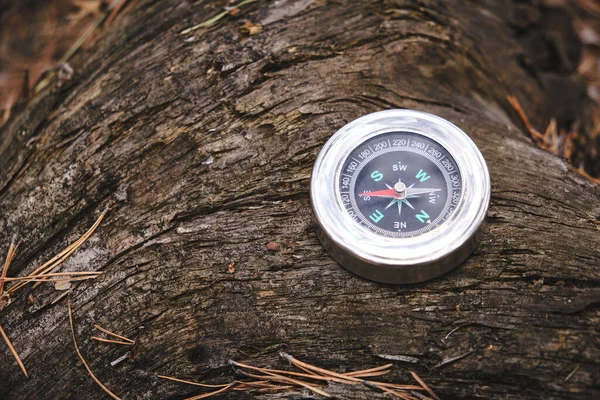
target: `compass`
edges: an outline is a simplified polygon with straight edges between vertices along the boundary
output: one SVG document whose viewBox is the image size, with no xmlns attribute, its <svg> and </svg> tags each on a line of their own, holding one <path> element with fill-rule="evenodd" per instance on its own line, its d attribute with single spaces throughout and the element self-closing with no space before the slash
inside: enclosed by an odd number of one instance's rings
<svg viewBox="0 0 600 400">
<path fill-rule="evenodd" d="M 343 266 L 358 275 L 371 280 L 387 283 L 416 283 L 437 277 L 457 266 L 474 250 L 483 233 L 490 196 L 490 178 L 484 158 L 468 135 L 452 123 L 431 114 L 410 110 L 387 110 L 366 115 L 344 126 L 330 138 L 317 157 L 311 177 L 311 204 L 319 226 L 318 235 L 326 250 Z"/>
</svg>

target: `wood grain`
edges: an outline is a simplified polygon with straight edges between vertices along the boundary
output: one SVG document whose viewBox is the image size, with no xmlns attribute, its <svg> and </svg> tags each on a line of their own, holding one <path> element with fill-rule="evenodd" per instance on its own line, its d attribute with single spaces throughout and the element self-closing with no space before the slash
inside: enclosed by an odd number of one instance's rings
<svg viewBox="0 0 600 400">
<path fill-rule="evenodd" d="M 75 76 L 59 88 L 53 83 L 0 130 L 0 247 L 7 250 L 12 233 L 23 240 L 10 273 L 24 275 L 83 234 L 107 204 L 112 207 L 95 235 L 61 266 L 64 271 L 97 270 L 105 273 L 71 292 L 78 342 L 97 378 L 125 399 L 176 399 L 201 393 L 203 389 L 159 379 L 156 374 L 215 384 L 235 379 L 228 359 L 265 367 L 286 368 L 277 355 L 282 350 L 312 364 L 337 371 L 371 368 L 389 362 L 377 355 L 407 356 L 419 359 L 417 364 L 396 361 L 390 382 L 414 382 L 408 370 L 414 370 L 441 398 L 548 399 L 589 398 L 599 395 L 600 367 L 600 188 L 567 168 L 567 163 L 532 146 L 505 95 L 516 95 L 535 125 L 556 109 L 546 98 L 554 82 L 571 79 L 570 73 L 532 70 L 523 62 L 528 51 L 511 26 L 511 1 L 260 1 L 208 28 L 183 37 L 177 33 L 218 13 L 227 2 L 140 1 L 71 61 Z M 320 148 L 340 126 L 366 113 L 387 108 L 413 108 L 435 113 L 456 123 L 476 141 L 488 163 L 493 183 L 488 232 L 473 256 L 449 275 L 416 286 L 389 286 L 368 282 L 348 273 L 327 255 L 316 238 L 308 197 L 310 169 Z M 27 365 L 31 379 L 24 378 L 6 350 L 0 353 L 0 385 L 2 396 L 13 399 L 100 399 L 106 396 L 84 372 L 71 343 L 65 301 L 50 305 L 56 294 L 51 286 L 34 289 L 35 303 L 29 304 L 24 293 L 0 314 L 0 320 Z M 91 341 L 96 322 L 135 340 L 134 346 L 108 346 Z M 331 384 L 325 391 L 341 399 L 385 398 L 368 389 Z M 297 399 L 312 395 L 303 394 L 225 394 L 224 399 Z M 246 37 L 239 29 L 245 19 L 263 26 L 261 34 Z M 112 367 L 109 363 L 129 351 L 129 359 Z M 267 250 L 268 241 L 281 244 L 277 251 Z M 227 273 L 233 259 L 236 272 Z M 445 361 L 469 353 L 446 365 Z"/>
</svg>

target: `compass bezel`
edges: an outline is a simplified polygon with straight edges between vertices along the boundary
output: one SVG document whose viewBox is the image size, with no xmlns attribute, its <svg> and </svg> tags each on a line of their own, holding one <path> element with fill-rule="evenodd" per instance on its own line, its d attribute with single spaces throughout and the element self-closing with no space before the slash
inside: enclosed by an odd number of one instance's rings
<svg viewBox="0 0 600 400">
<path fill-rule="evenodd" d="M 320 228 L 319 235 L 325 247 L 340 264 L 359 275 L 372 280 L 390 283 L 410 283 L 430 279 L 450 270 L 470 254 L 479 240 L 479 234 L 484 225 L 490 198 L 490 179 L 488 169 L 482 154 L 468 135 L 455 125 L 444 119 L 428 113 L 412 110 L 385 110 L 366 115 L 351 122 L 340 129 L 327 141 L 317 158 L 312 172 L 310 197 L 313 210 Z M 441 225 L 419 236 L 398 238 L 383 236 L 372 231 L 353 220 L 343 205 L 339 188 L 339 182 L 345 160 L 355 148 L 375 136 L 393 132 L 408 132 L 424 136 L 438 143 L 452 155 L 460 172 L 462 184 L 461 197 L 452 215 Z"/>
</svg>

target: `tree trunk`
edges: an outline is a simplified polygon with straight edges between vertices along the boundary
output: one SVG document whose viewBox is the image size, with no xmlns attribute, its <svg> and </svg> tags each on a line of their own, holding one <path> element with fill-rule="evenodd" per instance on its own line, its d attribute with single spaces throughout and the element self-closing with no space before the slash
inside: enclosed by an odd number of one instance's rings
<svg viewBox="0 0 600 400">
<path fill-rule="evenodd" d="M 71 294 L 76 335 L 82 352 L 101 382 L 126 399 L 181 398 L 204 390 L 156 378 L 156 373 L 201 381 L 226 382 L 235 379 L 228 359 L 264 366 L 286 368 L 278 354 L 282 349 L 302 360 L 337 370 L 370 368 L 388 362 L 379 355 L 412 356 L 418 363 L 396 361 L 390 382 L 410 382 L 409 370 L 415 370 L 442 398 L 547 399 L 590 398 L 600 395 L 600 188 L 568 168 L 566 162 L 534 147 L 505 96 L 516 95 L 537 124 L 554 115 L 565 121 L 581 116 L 585 101 L 569 69 L 570 35 L 548 36 L 539 14 L 553 11 L 506 1 L 342 1 L 300 0 L 258 1 L 204 29 L 180 36 L 179 32 L 220 12 L 226 1 L 138 1 L 70 61 L 75 76 L 59 85 L 54 80 L 0 130 L 0 247 L 5 251 L 13 233 L 23 240 L 8 276 L 27 274 L 79 237 L 108 205 L 111 209 L 94 237 L 64 263 L 61 270 L 99 270 L 105 274 L 79 285 Z M 473 138 L 486 158 L 493 181 L 487 233 L 475 253 L 455 271 L 429 282 L 404 286 L 379 285 L 354 276 L 333 261 L 317 240 L 308 197 L 310 170 L 321 147 L 338 128 L 365 113 L 392 108 L 412 108 L 435 113 L 454 122 Z M 33 303 L 24 290 L 0 315 L 0 322 L 20 354 L 31 378 L 24 378 L 7 348 L 0 352 L 0 397 L 8 399 L 104 399 L 107 395 L 90 379 L 74 350 L 70 336 L 66 300 L 50 304 L 59 293 L 49 284 L 32 290 Z M 93 342 L 94 323 L 137 340 L 130 348 Z M 324 389 L 341 399 L 385 398 L 369 389 L 332 385 Z M 298 399 L 312 396 L 307 391 L 279 394 L 222 394 L 227 399 Z M 240 28 L 245 19 L 262 26 L 264 31 L 248 37 Z M 128 359 L 114 366 L 109 363 L 129 351 Z M 276 252 L 266 248 L 270 241 L 281 244 Z"/>
</svg>

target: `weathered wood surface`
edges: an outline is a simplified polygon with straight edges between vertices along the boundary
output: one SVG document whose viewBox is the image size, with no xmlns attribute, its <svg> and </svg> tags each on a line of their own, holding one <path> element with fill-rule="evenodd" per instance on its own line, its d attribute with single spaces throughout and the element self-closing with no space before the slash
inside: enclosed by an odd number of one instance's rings
<svg viewBox="0 0 600 400">
<path fill-rule="evenodd" d="M 199 380 L 227 381 L 235 376 L 226 361 L 230 358 L 263 366 L 284 367 L 277 353 L 283 349 L 306 361 L 334 369 L 369 368 L 386 362 L 376 355 L 407 355 L 420 359 L 416 365 L 397 362 L 391 381 L 409 381 L 408 369 L 414 369 L 443 398 L 588 398 L 600 395 L 600 188 L 568 169 L 565 162 L 533 147 L 504 97 L 515 93 L 538 124 L 551 114 L 570 119 L 582 106 L 577 94 L 557 98 L 552 92 L 573 78 L 559 66 L 542 71 L 528 61 L 527 45 L 539 46 L 537 26 L 518 19 L 522 11 L 509 1 L 338 1 L 284 0 L 252 4 L 236 18 L 227 18 L 208 29 L 181 37 L 178 32 L 215 14 L 225 2 L 142 1 L 103 32 L 94 45 L 71 60 L 76 73 L 71 81 L 47 88 L 0 131 L 0 246 L 4 252 L 13 233 L 24 240 L 10 274 L 29 272 L 84 232 L 107 204 L 112 208 L 95 236 L 64 265 L 63 270 L 102 270 L 102 277 L 83 284 L 72 294 L 76 331 L 82 350 L 98 377 L 123 398 L 180 398 L 200 391 L 155 378 L 158 373 Z M 315 236 L 308 195 L 310 170 L 321 145 L 343 124 L 368 112 L 401 106 L 437 113 L 461 126 L 479 145 L 489 165 L 493 187 L 487 234 L 475 253 L 455 271 L 433 281 L 413 286 L 389 286 L 368 282 L 346 272 L 326 254 Z M 8 399 L 99 399 L 107 397 L 86 374 L 70 342 L 66 302 L 48 305 L 58 292 L 48 286 L 34 289 L 35 304 L 28 304 L 25 293 L 0 313 L 0 321 L 23 358 L 32 378 L 23 377 L 7 349 L 0 351 L 0 397 Z M 90 341 L 93 322 L 136 339 L 128 360 L 114 367 L 109 364 L 128 349 Z M 327 390 L 343 399 L 384 398 L 372 391 L 334 386 Z M 238 393 L 221 396 L 230 399 L 306 398 L 309 394 L 250 395 Z M 265 27 L 262 33 L 247 38 L 238 27 L 246 18 Z M 473 351 L 461 360 L 435 369 L 440 361 Z M 269 240 L 282 244 L 276 253 L 265 249 Z M 235 260 L 235 274 L 226 273 L 230 260 Z"/>
</svg>

